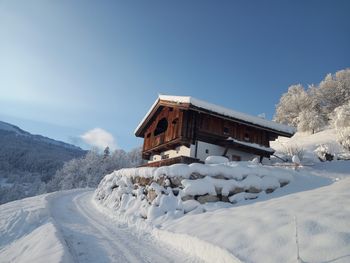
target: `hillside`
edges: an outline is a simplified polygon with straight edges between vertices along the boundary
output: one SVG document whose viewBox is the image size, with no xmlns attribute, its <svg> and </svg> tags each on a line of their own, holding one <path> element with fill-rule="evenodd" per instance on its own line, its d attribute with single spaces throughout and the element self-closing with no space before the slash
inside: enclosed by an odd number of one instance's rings
<svg viewBox="0 0 350 263">
<path fill-rule="evenodd" d="M 321 162 L 313 152 L 319 143 L 331 145 L 335 151 L 343 151 L 334 140 L 334 130 L 326 130 L 315 134 L 300 133 L 291 138 L 281 138 L 272 145 L 284 145 L 277 149 L 277 154 L 283 154 L 285 147 L 297 145 L 305 151 L 305 166 L 282 162 L 277 164 L 278 159 L 267 165 L 259 165 L 254 162 L 205 165 L 175 165 L 167 167 L 132 170 L 122 170 L 106 176 L 95 193 L 96 202 L 106 214 L 139 229 L 148 229 L 156 237 L 164 242 L 194 254 L 209 262 L 297 262 L 299 249 L 299 262 L 348 262 L 350 246 L 349 235 L 350 224 L 348 219 L 350 215 L 349 196 L 348 189 L 350 185 L 350 161 L 337 160 L 330 162 Z"/>
<path fill-rule="evenodd" d="M 280 137 L 276 140 L 271 142 L 271 147 L 275 149 L 278 152 L 284 152 L 286 147 L 293 146 L 300 146 L 309 153 L 312 153 L 316 149 L 318 145 L 325 144 L 330 145 L 333 151 L 338 153 L 343 151 L 341 145 L 337 142 L 336 137 L 336 133 L 335 129 L 326 129 L 315 134 L 311 134 L 310 132 L 297 132 L 292 138 Z"/>
<path fill-rule="evenodd" d="M 0 206 L 0 258 L 12 262 L 24 262 L 28 259 L 38 262 L 112 262 L 252 262 L 349 262 L 350 241 L 349 230 L 350 207 L 348 203 L 350 182 L 350 161 L 338 160 L 322 163 L 314 154 L 315 143 L 333 144 L 332 130 L 316 134 L 298 134 L 290 139 L 280 139 L 285 145 L 298 143 L 309 157 L 305 166 L 288 163 L 275 163 L 261 165 L 254 161 L 187 165 L 181 164 L 157 168 L 125 168 L 106 175 L 95 192 L 89 189 L 57 192 L 8 203 Z"/>
<path fill-rule="evenodd" d="M 74 158 L 83 156 L 86 152 L 79 148 L 79 147 L 38 135 L 33 135 L 23 130 L 16 126 L 0 121 L 0 203 L 31 195 L 39 190 L 41 183 L 45 183 L 49 181 L 58 169 L 62 167 L 64 162 L 68 161 Z"/>
</svg>

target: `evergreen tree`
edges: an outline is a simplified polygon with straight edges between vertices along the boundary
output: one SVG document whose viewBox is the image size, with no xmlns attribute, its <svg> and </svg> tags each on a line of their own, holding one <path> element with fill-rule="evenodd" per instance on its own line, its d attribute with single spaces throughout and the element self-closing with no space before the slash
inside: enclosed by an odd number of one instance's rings
<svg viewBox="0 0 350 263">
<path fill-rule="evenodd" d="M 104 159 L 110 156 L 110 148 L 107 146 L 104 150 L 104 154 L 103 159 Z"/>
</svg>

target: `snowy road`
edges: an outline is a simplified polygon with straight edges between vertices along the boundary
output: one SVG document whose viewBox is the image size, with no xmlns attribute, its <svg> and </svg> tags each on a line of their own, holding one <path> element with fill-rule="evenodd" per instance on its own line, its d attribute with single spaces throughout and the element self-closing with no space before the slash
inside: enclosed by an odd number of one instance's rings
<svg viewBox="0 0 350 263">
<path fill-rule="evenodd" d="M 93 191 L 75 191 L 53 198 L 50 205 L 51 214 L 55 221 L 56 226 L 61 233 L 75 262 L 150 262 L 154 263 L 175 262 L 198 262 L 198 260 L 188 257 L 182 253 L 158 243 L 152 239 L 150 235 L 139 235 L 133 230 L 125 226 L 117 224 L 105 215 L 98 211 L 92 202 Z"/>
</svg>

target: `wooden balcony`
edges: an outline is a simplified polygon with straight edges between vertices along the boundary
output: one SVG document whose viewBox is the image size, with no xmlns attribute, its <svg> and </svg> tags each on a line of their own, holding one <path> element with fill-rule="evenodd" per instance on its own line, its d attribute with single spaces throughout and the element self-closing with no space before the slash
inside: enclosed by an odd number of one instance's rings
<svg viewBox="0 0 350 263">
<path fill-rule="evenodd" d="M 167 166 L 178 163 L 188 164 L 195 163 L 204 163 L 198 159 L 186 156 L 179 156 L 177 157 L 176 157 L 165 159 L 158 161 L 147 163 L 140 166 L 141 167 L 156 167 Z"/>
</svg>

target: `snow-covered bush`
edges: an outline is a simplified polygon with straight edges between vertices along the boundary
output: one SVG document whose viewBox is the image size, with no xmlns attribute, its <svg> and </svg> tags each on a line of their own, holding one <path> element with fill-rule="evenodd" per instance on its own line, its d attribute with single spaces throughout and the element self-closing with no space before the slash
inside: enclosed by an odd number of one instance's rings
<svg viewBox="0 0 350 263">
<path fill-rule="evenodd" d="M 315 153 L 319 159 L 319 160 L 324 161 L 332 161 L 334 158 L 334 152 L 331 146 L 332 145 L 324 144 L 320 144 L 314 151 Z"/>
<path fill-rule="evenodd" d="M 333 124 L 337 132 L 337 139 L 340 144 L 347 150 L 350 150 L 350 100 L 348 103 L 336 108 L 333 115 Z"/>
</svg>

